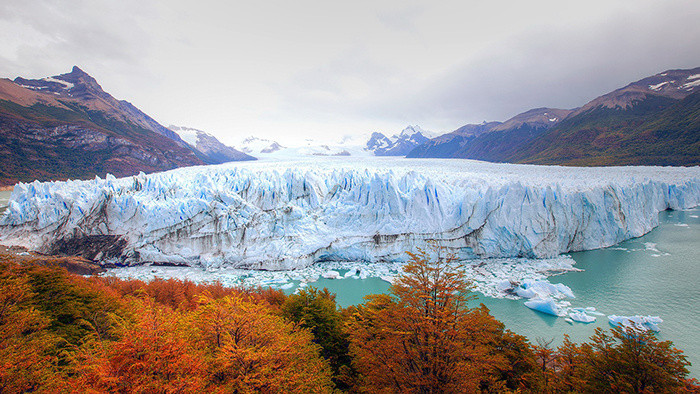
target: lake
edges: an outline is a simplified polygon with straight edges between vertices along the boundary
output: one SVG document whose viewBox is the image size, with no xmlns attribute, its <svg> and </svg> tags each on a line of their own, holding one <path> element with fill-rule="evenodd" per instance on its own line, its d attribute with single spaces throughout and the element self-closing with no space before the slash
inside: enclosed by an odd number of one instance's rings
<svg viewBox="0 0 700 394">
<path fill-rule="evenodd" d="M 667 211 L 660 213 L 660 225 L 645 236 L 627 241 L 613 247 L 570 254 L 581 272 L 571 272 L 550 278 L 551 283 L 563 283 L 571 288 L 577 299 L 570 300 L 575 307 L 594 307 L 607 316 L 599 316 L 596 322 L 589 324 L 578 323 L 570 324 L 563 319 L 533 311 L 523 305 L 523 300 L 496 299 L 482 296 L 474 303 L 482 302 L 490 309 L 492 314 L 514 332 L 524 335 L 535 343 L 537 338 L 554 339 L 554 345 L 561 343 L 564 334 L 568 334 L 575 341 L 587 340 L 593 334 L 596 327 L 609 328 L 607 315 L 659 315 L 664 321 L 660 326 L 659 340 L 672 340 L 676 346 L 683 351 L 692 363 L 691 372 L 694 377 L 700 377 L 700 337 L 697 326 L 700 319 L 700 251 L 700 209 L 683 211 Z M 347 279 L 341 280 L 321 279 L 311 285 L 321 288 L 326 287 L 336 293 L 338 305 L 345 306 L 362 302 L 363 295 L 387 291 L 390 285 L 378 278 L 361 279 Z"/>
</svg>

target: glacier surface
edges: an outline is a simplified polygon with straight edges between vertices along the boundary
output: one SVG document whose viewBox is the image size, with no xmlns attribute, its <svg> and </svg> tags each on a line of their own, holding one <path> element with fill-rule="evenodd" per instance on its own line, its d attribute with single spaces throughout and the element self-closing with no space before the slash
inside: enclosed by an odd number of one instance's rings
<svg viewBox="0 0 700 394">
<path fill-rule="evenodd" d="M 658 225 L 658 212 L 667 209 L 686 209 L 700 205 L 700 168 L 640 167 L 578 168 L 497 164 L 463 160 L 376 158 L 317 158 L 292 160 L 267 160 L 185 168 L 160 173 L 117 179 L 111 176 L 95 180 L 20 184 L 15 187 L 6 211 L 0 219 L 0 244 L 22 246 L 44 253 L 75 251 L 94 259 L 126 266 L 150 262 L 194 265 L 207 268 L 230 267 L 249 269 L 282 270 L 308 267 L 317 261 L 402 262 L 407 258 L 406 253 L 435 243 L 461 258 L 552 258 L 567 252 L 605 247 L 646 233 Z M 103 251 L 82 250 L 101 243 Z"/>
</svg>

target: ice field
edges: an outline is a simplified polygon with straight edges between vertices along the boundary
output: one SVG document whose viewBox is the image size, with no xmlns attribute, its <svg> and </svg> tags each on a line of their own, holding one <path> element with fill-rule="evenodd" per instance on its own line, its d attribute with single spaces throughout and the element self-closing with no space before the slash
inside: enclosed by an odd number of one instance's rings
<svg viewBox="0 0 700 394">
<path fill-rule="evenodd" d="M 149 175 L 76 181 L 21 184 L 15 187 L 4 216 L 0 219 L 0 244 L 19 245 L 38 251 L 55 251 L 62 244 L 101 237 L 119 246 L 95 258 L 116 264 L 171 263 L 210 268 L 232 268 L 278 270 L 297 269 L 328 261 L 403 262 L 407 252 L 435 244 L 462 258 L 553 258 L 563 253 L 605 247 L 647 233 L 658 224 L 658 213 L 663 210 L 693 208 L 700 202 L 700 168 L 644 167 L 577 168 L 497 164 L 460 159 L 334 158 L 229 163 L 224 165 L 183 168 Z"/>
</svg>

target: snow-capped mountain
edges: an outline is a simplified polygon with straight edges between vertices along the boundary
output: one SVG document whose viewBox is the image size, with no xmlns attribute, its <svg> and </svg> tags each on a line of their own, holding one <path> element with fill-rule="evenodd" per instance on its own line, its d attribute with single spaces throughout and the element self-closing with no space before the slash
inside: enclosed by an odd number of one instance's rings
<svg viewBox="0 0 700 394">
<path fill-rule="evenodd" d="M 596 98 L 575 111 L 571 116 L 574 116 L 596 108 L 623 109 L 627 109 L 640 102 L 652 97 L 660 97 L 677 100 L 681 100 L 695 92 L 700 91 L 700 67 L 692 69 L 668 70 L 640 80 L 632 83 L 624 87 Z"/>
<path fill-rule="evenodd" d="M 409 125 L 398 134 L 388 137 L 382 133 L 374 131 L 367 142 L 365 149 L 372 152 L 375 156 L 405 156 L 415 148 L 429 140 L 428 136 L 429 134 L 418 126 L 411 126 Z"/>
<path fill-rule="evenodd" d="M 176 133 L 166 128 L 127 101 L 117 99 L 105 92 L 95 79 L 76 66 L 69 73 L 38 79 L 29 79 L 17 77 L 14 81 L 0 78 L 0 186 L 9 185 L 21 181 L 93 178 L 96 174 L 103 177 L 107 172 L 122 177 L 142 172 L 162 171 L 178 167 L 204 164 Z"/>
<path fill-rule="evenodd" d="M 366 156 L 370 154 L 363 151 L 361 146 L 355 143 L 356 138 L 346 138 L 337 143 L 329 142 L 323 142 L 312 139 L 306 139 L 295 144 L 289 147 L 272 140 L 256 137 L 249 137 L 234 145 L 243 151 L 259 157 L 267 157 L 276 159 L 315 156 Z"/>
<path fill-rule="evenodd" d="M 212 135 L 204 131 L 194 128 L 171 125 L 167 127 L 176 133 L 189 145 L 196 150 L 198 154 L 206 163 L 213 164 L 219 164 L 232 161 L 253 160 L 256 158 L 225 145 Z"/>
<path fill-rule="evenodd" d="M 15 78 L 14 83 L 24 88 L 39 93 L 52 95 L 56 99 L 67 99 L 78 102 L 92 110 L 102 112 L 118 121 L 127 122 L 165 136 L 183 145 L 181 140 L 177 135 L 125 100 L 118 100 L 103 90 L 96 80 L 78 67 L 74 66 L 71 72 L 55 76 L 38 79 L 27 79 L 20 77 Z"/>
<path fill-rule="evenodd" d="M 243 152 L 253 155 L 270 154 L 284 149 L 286 148 L 277 142 L 267 139 L 251 136 L 244 139 L 239 143 L 236 144 L 235 147 Z"/>
</svg>

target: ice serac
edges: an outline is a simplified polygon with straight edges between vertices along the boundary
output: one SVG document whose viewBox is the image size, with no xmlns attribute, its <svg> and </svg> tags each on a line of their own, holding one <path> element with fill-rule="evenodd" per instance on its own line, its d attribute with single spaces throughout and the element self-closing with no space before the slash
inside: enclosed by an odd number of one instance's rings
<svg viewBox="0 0 700 394">
<path fill-rule="evenodd" d="M 638 167 L 600 168 L 574 168 L 497 164 L 460 160 L 422 160 L 367 158 L 329 160 L 261 161 L 179 169 L 156 174 L 78 181 L 20 184 L 15 187 L 6 212 L 0 220 L 0 244 L 20 245 L 46 253 L 72 253 L 98 260 L 120 264 L 163 262 L 218 267 L 285 269 L 303 267 L 319 261 L 403 261 L 407 253 L 432 242 L 447 248 L 460 257 L 553 257 L 565 252 L 600 248 L 643 235 L 657 225 L 660 210 L 694 208 L 700 201 L 700 168 Z"/>
</svg>

